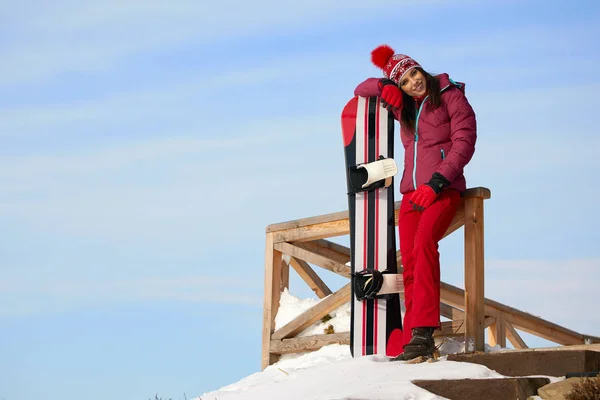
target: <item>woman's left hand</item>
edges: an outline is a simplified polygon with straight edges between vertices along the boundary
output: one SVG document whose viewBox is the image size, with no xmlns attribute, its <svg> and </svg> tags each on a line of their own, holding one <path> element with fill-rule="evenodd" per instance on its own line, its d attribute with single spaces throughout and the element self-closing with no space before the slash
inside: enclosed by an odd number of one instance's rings
<svg viewBox="0 0 600 400">
<path fill-rule="evenodd" d="M 418 211 L 422 211 L 428 207 L 434 202 L 437 197 L 436 193 L 431 186 L 422 183 L 412 195 L 409 201 L 413 205 L 413 209 Z"/>
</svg>

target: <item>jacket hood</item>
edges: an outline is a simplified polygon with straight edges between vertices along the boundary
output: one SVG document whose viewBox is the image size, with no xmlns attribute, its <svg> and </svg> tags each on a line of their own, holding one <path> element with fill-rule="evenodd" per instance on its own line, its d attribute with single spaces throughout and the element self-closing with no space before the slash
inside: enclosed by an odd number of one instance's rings
<svg viewBox="0 0 600 400">
<path fill-rule="evenodd" d="M 457 82 L 451 79 L 447 73 L 443 73 L 435 76 L 438 81 L 439 81 L 441 90 L 443 91 L 448 88 L 452 86 L 454 86 L 458 88 L 464 93 L 465 93 L 465 83 L 461 82 Z"/>
</svg>

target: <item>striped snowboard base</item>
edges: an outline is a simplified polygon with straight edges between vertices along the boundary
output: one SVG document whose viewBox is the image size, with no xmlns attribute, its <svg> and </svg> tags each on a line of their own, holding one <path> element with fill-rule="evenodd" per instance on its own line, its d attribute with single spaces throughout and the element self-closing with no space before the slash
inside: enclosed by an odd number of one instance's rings
<svg viewBox="0 0 600 400">
<path fill-rule="evenodd" d="M 388 187 L 348 194 L 350 229 L 351 267 L 353 273 L 369 268 L 397 273 L 394 209 L 394 184 Z M 342 113 L 342 127 L 346 169 L 359 164 L 376 161 L 380 156 L 393 158 L 394 142 L 394 120 L 392 114 L 382 107 L 379 98 L 354 97 L 345 106 Z M 352 287 L 351 312 L 350 347 L 353 357 L 375 354 L 395 356 L 401 353 L 401 311 L 399 294 L 394 294 L 385 299 L 357 301 Z M 352 190 L 348 179 L 348 192 Z"/>
</svg>

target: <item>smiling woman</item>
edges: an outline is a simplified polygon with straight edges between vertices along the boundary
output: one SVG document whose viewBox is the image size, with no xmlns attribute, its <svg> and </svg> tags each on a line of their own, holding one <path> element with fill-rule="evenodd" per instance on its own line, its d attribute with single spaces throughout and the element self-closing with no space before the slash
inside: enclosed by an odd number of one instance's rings
<svg viewBox="0 0 600 400">
<path fill-rule="evenodd" d="M 438 250 L 438 243 L 449 226 L 459 206 L 462 192 L 466 191 L 466 180 L 462 172 L 474 154 L 477 132 L 475 114 L 464 93 L 464 84 L 455 82 L 446 74 L 431 76 L 412 58 L 403 54 L 396 54 L 390 46 L 382 45 L 372 51 L 372 62 L 383 71 L 384 78 L 369 78 L 355 89 L 355 94 L 364 97 L 379 96 L 387 107 L 400 122 L 401 139 L 405 150 L 404 169 L 399 191 L 403 194 L 398 221 L 406 308 L 403 325 L 403 353 L 396 357 L 401 360 L 431 355 L 435 349 L 433 337 L 434 330 L 440 327 L 440 256 Z"/>
</svg>

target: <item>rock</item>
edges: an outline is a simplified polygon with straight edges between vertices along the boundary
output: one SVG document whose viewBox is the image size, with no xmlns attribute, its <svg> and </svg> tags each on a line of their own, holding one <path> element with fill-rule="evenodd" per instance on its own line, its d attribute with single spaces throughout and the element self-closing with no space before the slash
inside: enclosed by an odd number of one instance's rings
<svg viewBox="0 0 600 400">
<path fill-rule="evenodd" d="M 574 377 L 563 380 L 546 385 L 538 389 L 538 393 L 539 397 L 544 400 L 564 400 L 565 397 L 572 389 L 573 384 L 578 383 L 585 378 Z"/>
</svg>

